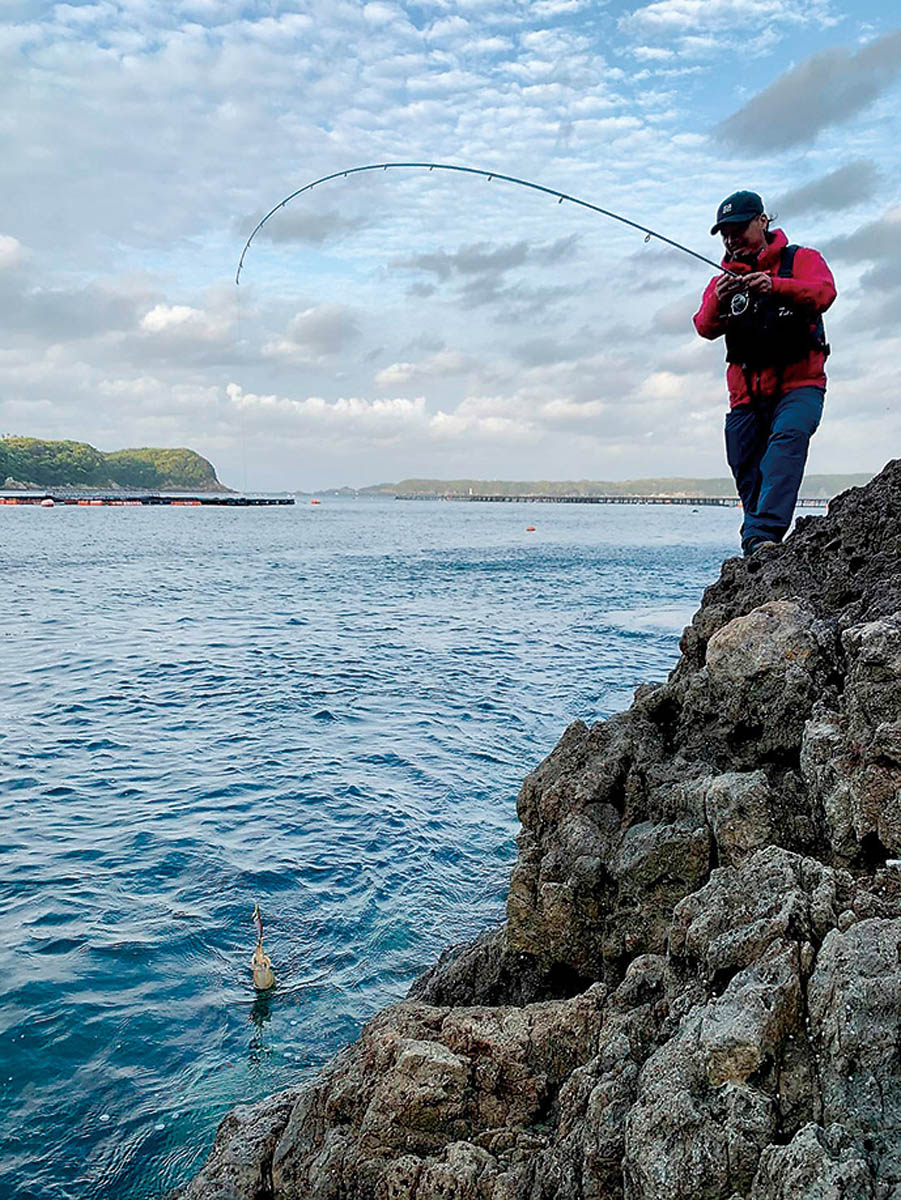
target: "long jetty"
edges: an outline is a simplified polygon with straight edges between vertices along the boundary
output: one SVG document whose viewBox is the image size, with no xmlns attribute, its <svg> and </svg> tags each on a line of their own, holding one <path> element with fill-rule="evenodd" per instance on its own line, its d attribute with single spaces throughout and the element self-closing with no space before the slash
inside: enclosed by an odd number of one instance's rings
<svg viewBox="0 0 901 1200">
<path fill-rule="evenodd" d="M 630 495 L 626 494 L 598 495 L 508 494 L 480 494 L 398 493 L 395 498 L 399 500 L 441 500 L 462 502 L 518 503 L 595 504 L 636 505 L 646 504 L 665 505 L 736 507 L 741 503 L 737 496 Z M 799 498 L 796 505 L 800 507 L 826 507 L 829 501 L 818 498 Z"/>
<path fill-rule="evenodd" d="M 88 493 L 30 492 L 8 493 L 0 495 L 0 505 L 35 505 L 48 507 L 57 505 L 80 506 L 114 506 L 121 507 L 144 506 L 212 506 L 243 507 L 276 506 L 295 505 L 294 496 L 255 496 L 220 494 L 215 493 L 200 495 L 151 493 Z"/>
</svg>

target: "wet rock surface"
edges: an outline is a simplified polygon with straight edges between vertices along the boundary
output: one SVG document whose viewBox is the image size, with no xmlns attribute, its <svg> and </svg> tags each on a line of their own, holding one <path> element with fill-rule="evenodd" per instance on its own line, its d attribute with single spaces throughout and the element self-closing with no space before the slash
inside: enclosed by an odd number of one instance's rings
<svg viewBox="0 0 901 1200">
<path fill-rule="evenodd" d="M 181 1194 L 185 1200 L 808 1200 L 901 1200 L 901 862 L 901 680 L 901 462 L 895 461 L 870 484 L 834 500 L 826 518 L 803 518 L 786 544 L 726 563 L 681 641 L 682 657 L 666 683 L 639 687 L 629 711 L 590 729 L 577 721 L 523 784 L 517 807 L 522 826 L 504 926 L 445 953 L 402 1003 L 380 1013 L 311 1085 L 226 1117 L 206 1167 Z"/>
</svg>

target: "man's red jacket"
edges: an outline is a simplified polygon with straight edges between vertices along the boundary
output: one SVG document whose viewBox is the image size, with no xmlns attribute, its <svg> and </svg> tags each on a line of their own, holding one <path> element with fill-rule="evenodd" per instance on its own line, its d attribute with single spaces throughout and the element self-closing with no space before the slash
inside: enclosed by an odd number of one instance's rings
<svg viewBox="0 0 901 1200">
<path fill-rule="evenodd" d="M 792 278 L 778 277 L 782 250 L 788 243 L 785 233 L 776 228 L 753 269 L 768 272 L 773 278 L 773 293 L 810 312 L 812 322 L 832 304 L 837 294 L 833 276 L 822 256 L 814 249 L 799 246 L 794 258 Z M 813 348 L 805 358 L 785 366 L 781 373 L 774 368 L 766 368 L 753 374 L 751 384 L 756 394 L 768 397 L 804 386 L 826 387 L 825 356 L 821 350 Z M 714 292 L 716 277 L 705 288 L 700 307 L 693 320 L 698 333 L 705 338 L 714 339 L 726 333 L 726 321 Z M 738 363 L 730 363 L 727 368 L 727 382 L 731 407 L 749 403 L 751 399 L 743 367 Z M 724 267 L 730 264 L 724 259 Z"/>
</svg>

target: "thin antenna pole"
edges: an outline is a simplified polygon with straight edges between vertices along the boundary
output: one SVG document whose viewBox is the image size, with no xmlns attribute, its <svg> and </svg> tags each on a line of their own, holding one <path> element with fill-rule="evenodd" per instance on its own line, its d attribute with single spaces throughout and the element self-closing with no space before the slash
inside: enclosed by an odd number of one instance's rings
<svg viewBox="0 0 901 1200">
<path fill-rule="evenodd" d="M 645 242 L 654 238 L 687 254 L 713 267 L 718 271 L 733 274 L 711 259 L 651 229 L 612 211 L 565 193 L 527 180 L 493 171 L 442 163 L 418 162 L 387 162 L 358 166 L 326 175 L 307 184 L 288 195 L 261 219 L 249 236 L 242 251 L 235 275 L 235 284 L 239 284 L 246 254 L 256 235 L 275 213 L 286 206 L 291 200 L 321 184 L 355 174 L 379 170 L 386 171 L 390 169 L 423 169 L 448 171 L 485 177 L 490 181 L 497 179 L 556 197 L 559 203 L 565 201 L 603 215 L 620 222 L 645 234 Z"/>
</svg>

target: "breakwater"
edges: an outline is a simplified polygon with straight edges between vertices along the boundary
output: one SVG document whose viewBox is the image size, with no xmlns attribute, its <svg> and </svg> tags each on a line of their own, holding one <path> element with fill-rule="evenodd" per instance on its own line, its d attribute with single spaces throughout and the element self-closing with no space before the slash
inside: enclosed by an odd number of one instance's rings
<svg viewBox="0 0 901 1200">
<path fill-rule="evenodd" d="M 564 495 L 530 494 L 513 495 L 501 494 L 449 494 L 427 493 L 398 493 L 395 498 L 399 500 L 441 500 L 465 502 L 584 504 L 638 505 L 642 504 L 720 507 L 730 508 L 739 506 L 740 502 L 737 496 L 631 495 Z M 829 503 L 825 499 L 800 497 L 797 502 L 797 507 L 826 507 Z"/>
</svg>

